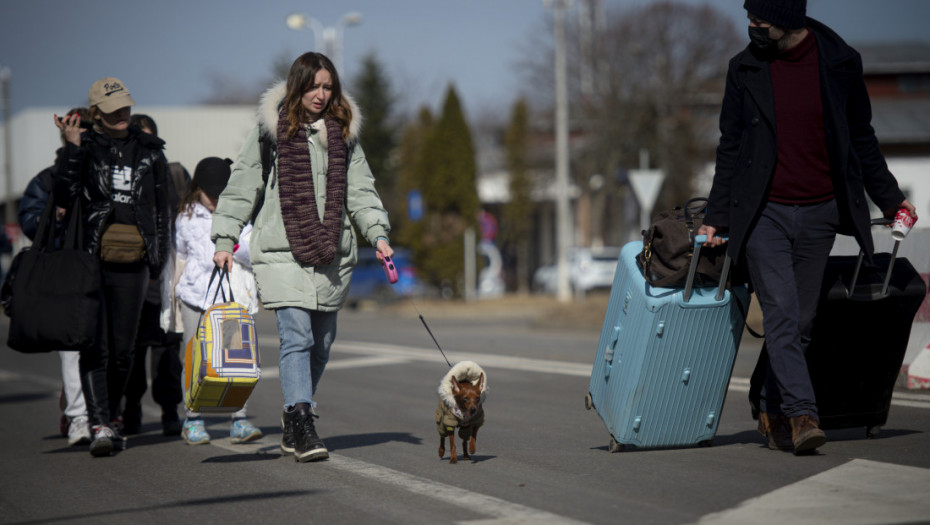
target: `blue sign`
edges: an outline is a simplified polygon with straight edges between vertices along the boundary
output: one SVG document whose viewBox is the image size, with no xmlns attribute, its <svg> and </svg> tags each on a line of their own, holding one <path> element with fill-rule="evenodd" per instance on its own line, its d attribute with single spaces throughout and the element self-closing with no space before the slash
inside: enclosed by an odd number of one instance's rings
<svg viewBox="0 0 930 525">
<path fill-rule="evenodd" d="M 418 189 L 413 189 L 408 192 L 407 201 L 408 218 L 412 221 L 417 222 L 423 218 L 424 214 L 424 203 L 422 194 Z"/>
<path fill-rule="evenodd" d="M 479 223 L 481 230 L 483 241 L 494 241 L 498 232 L 498 223 L 495 217 L 491 213 L 481 210 L 479 213 Z"/>
</svg>

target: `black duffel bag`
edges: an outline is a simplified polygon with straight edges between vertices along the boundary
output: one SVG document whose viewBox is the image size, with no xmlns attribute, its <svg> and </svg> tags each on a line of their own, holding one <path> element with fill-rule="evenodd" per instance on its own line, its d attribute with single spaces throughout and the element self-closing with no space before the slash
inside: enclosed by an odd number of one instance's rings
<svg viewBox="0 0 930 525">
<path fill-rule="evenodd" d="M 96 343 L 98 317 L 102 292 L 99 256 L 82 249 L 83 226 L 80 199 L 75 199 L 69 211 L 70 216 L 63 242 L 57 247 L 55 241 L 55 212 L 54 197 L 50 196 L 40 220 L 34 244 L 18 254 L 7 280 L 4 305 L 11 318 L 7 343 L 10 348 L 25 353 L 36 353 L 60 350 L 81 350 L 89 348 Z"/>
<path fill-rule="evenodd" d="M 671 288 L 684 288 L 694 249 L 694 239 L 706 213 L 707 198 L 693 198 L 686 202 L 684 206 L 661 212 L 654 219 L 649 229 L 643 231 L 643 251 L 636 256 L 645 278 L 651 286 Z M 694 285 L 702 287 L 718 285 L 722 273 L 726 252 L 726 244 L 712 248 L 701 248 Z"/>
</svg>

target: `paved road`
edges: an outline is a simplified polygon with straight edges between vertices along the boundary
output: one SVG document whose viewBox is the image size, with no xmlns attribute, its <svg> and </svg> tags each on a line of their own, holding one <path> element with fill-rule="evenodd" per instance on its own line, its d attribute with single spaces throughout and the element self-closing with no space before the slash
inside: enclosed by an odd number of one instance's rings
<svg viewBox="0 0 930 525">
<path fill-rule="evenodd" d="M 262 522 L 293 523 L 634 523 L 638 524 L 847 523 L 930 523 L 930 396 L 897 391 L 889 422 L 875 440 L 864 440 L 864 429 L 830 431 L 829 442 L 817 456 L 799 458 L 762 447 L 745 400 L 749 374 L 759 349 L 758 342 L 745 337 L 713 448 L 607 451 L 609 435 L 595 412 L 583 409 L 598 334 L 595 330 L 540 326 L 518 312 L 450 315 L 423 308 L 424 317 L 451 360 L 474 359 L 487 370 L 490 390 L 486 407 L 488 418 L 472 461 L 451 465 L 437 456 L 438 439 L 433 422 L 437 385 L 447 367 L 419 320 L 407 310 L 346 312 L 340 313 L 339 336 L 319 392 L 319 430 L 332 453 L 330 461 L 302 465 L 278 453 L 281 396 L 276 367 L 277 333 L 270 313 L 258 315 L 265 372 L 248 405 L 252 419 L 267 435 L 257 443 L 235 446 L 228 441 L 228 419 L 211 419 L 208 428 L 215 440 L 208 446 L 193 447 L 161 435 L 156 406 L 146 399 L 144 433 L 130 439 L 128 450 L 110 458 L 92 458 L 84 447 L 70 447 L 57 435 L 58 357 L 53 355 L 24 356 L 6 349 L 0 362 L 0 414 L 6 425 L 0 441 L 0 523 L 78 523 L 100 521 L 231 523 Z M 6 334 L 6 318 L 0 320 L 0 333 Z"/>
</svg>

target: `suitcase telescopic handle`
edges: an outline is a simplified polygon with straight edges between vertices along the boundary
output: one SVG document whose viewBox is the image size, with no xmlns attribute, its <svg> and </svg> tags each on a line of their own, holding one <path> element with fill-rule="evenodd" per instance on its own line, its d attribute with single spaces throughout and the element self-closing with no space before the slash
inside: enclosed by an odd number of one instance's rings
<svg viewBox="0 0 930 525">
<path fill-rule="evenodd" d="M 699 235 L 694 238 L 695 246 L 690 264 L 683 297 L 685 303 L 690 300 L 694 279 L 697 272 L 698 260 L 702 245 L 707 239 L 707 235 Z M 720 280 L 715 298 L 716 302 L 723 299 L 731 261 L 728 251 L 726 253 Z M 726 241 L 729 238 L 725 236 L 717 236 Z"/>
<path fill-rule="evenodd" d="M 901 241 L 896 239 L 894 243 L 887 271 L 885 275 L 881 292 L 879 297 L 887 297 L 890 280 L 896 257 Z M 864 257 L 865 253 L 861 248 L 852 278 L 850 286 L 847 290 L 847 298 L 851 298 L 854 292 Z M 871 226 L 887 226 L 893 224 L 893 219 L 881 218 L 871 219 Z"/>
</svg>

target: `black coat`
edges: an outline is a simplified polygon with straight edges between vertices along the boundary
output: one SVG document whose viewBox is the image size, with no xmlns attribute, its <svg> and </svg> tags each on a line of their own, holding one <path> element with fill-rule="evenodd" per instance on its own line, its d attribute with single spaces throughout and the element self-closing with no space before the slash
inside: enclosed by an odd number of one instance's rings
<svg viewBox="0 0 930 525">
<path fill-rule="evenodd" d="M 887 210 L 900 204 L 904 198 L 880 151 L 871 122 L 871 106 L 864 82 L 861 56 L 827 26 L 808 17 L 807 26 L 815 35 L 818 52 L 827 146 L 835 197 L 840 211 L 841 233 L 853 235 L 870 258 L 874 249 L 870 229 L 870 216 L 866 193 L 880 209 Z M 705 224 L 728 231 L 730 256 L 738 261 L 750 233 L 767 202 L 776 163 L 775 102 L 768 61 L 757 55 L 751 46 L 730 60 L 720 121 L 721 137 L 717 152 L 715 176 L 710 194 Z"/>
<path fill-rule="evenodd" d="M 84 248 L 96 254 L 103 233 L 110 222 L 109 217 L 113 210 L 111 195 L 112 180 L 111 167 L 118 150 L 107 136 L 89 130 L 83 133 L 81 147 L 67 143 L 58 162 L 58 170 L 54 195 L 58 206 L 70 208 L 76 196 L 80 195 L 84 222 Z M 167 162 L 163 153 L 164 141 L 131 126 L 129 140 L 134 161 L 131 185 L 133 215 L 146 246 L 146 259 L 153 276 L 159 275 L 167 258 L 170 247 L 171 223 L 170 205 L 172 188 L 169 184 Z"/>
<path fill-rule="evenodd" d="M 34 241 L 37 233 L 39 223 L 47 202 L 54 187 L 54 174 L 58 169 L 54 166 L 50 166 L 37 174 L 28 184 L 21 199 L 18 211 L 18 220 L 23 233 L 30 241 Z"/>
</svg>

